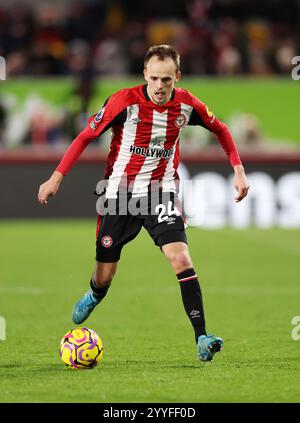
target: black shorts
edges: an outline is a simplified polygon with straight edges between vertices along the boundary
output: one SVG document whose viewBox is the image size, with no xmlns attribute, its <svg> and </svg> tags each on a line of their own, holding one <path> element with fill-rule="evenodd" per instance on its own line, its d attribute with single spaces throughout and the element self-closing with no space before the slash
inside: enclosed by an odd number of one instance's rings
<svg viewBox="0 0 300 423">
<path fill-rule="evenodd" d="M 120 195 L 116 200 L 107 199 L 103 195 L 97 202 L 98 218 L 96 236 L 96 260 L 99 262 L 115 262 L 119 260 L 123 246 L 127 243 L 135 238 L 143 227 L 147 230 L 156 245 L 160 247 L 173 242 L 187 242 L 185 230 L 185 222 L 181 212 L 181 207 L 177 195 L 169 192 L 165 193 L 160 192 L 145 197 L 133 198 L 129 195 L 120 199 Z M 101 201 L 101 207 L 98 206 Z"/>
</svg>

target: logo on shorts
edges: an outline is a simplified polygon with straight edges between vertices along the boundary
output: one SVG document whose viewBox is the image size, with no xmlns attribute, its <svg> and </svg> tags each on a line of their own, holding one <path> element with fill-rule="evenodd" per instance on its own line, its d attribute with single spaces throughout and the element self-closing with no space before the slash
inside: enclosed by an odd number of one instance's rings
<svg viewBox="0 0 300 423">
<path fill-rule="evenodd" d="M 185 125 L 187 120 L 185 115 L 183 114 L 181 114 L 176 118 L 174 123 L 177 128 L 180 128 Z"/>
<path fill-rule="evenodd" d="M 111 237 L 112 236 L 106 235 L 101 238 L 101 244 L 106 248 L 110 248 L 113 243 L 113 241 Z"/>
</svg>

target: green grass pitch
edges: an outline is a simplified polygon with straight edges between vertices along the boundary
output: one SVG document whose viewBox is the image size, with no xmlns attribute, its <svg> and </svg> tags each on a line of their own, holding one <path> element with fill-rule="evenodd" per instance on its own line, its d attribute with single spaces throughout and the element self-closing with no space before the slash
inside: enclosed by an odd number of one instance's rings
<svg viewBox="0 0 300 423">
<path fill-rule="evenodd" d="M 231 230 L 206 231 L 189 227 L 188 232 L 191 254 L 202 285 L 208 330 L 224 338 L 224 349 L 213 362 L 205 364 L 198 362 L 192 329 L 184 311 L 177 281 L 169 265 L 144 231 L 124 249 L 118 272 L 108 295 L 86 322 L 86 326 L 96 331 L 102 338 L 105 350 L 102 364 L 93 370 L 73 371 L 65 368 L 59 357 L 59 343 L 62 336 L 72 327 L 71 314 L 73 305 L 87 288 L 94 259 L 95 222 L 88 220 L 61 220 L 55 221 L 1 221 L 0 226 L 1 241 L 0 246 L 0 314 L 7 320 L 6 341 L 0 341 L 0 374 L 1 402 L 236 402 L 298 402 L 300 397 L 300 341 L 291 340 L 292 317 L 300 314 L 299 264 L 300 260 L 299 230 Z"/>
</svg>

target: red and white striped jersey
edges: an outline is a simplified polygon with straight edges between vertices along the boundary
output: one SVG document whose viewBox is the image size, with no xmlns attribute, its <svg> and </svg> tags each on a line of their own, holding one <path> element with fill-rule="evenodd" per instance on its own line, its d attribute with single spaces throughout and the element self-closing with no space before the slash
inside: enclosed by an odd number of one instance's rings
<svg viewBox="0 0 300 423">
<path fill-rule="evenodd" d="M 158 105 L 152 102 L 147 93 L 147 85 L 141 85 L 136 87 L 123 89 L 111 96 L 105 103 L 97 115 L 90 118 L 86 128 L 77 136 L 68 149 L 56 170 L 66 175 L 87 145 L 111 127 L 112 137 L 104 178 L 107 180 L 106 193 L 107 198 L 116 198 L 120 186 L 124 183 L 129 184 L 133 195 L 138 196 L 147 194 L 150 186 L 154 181 L 158 182 L 163 191 L 175 192 L 178 179 L 177 169 L 179 164 L 179 139 L 181 131 L 188 125 L 200 125 L 215 133 L 219 142 L 225 151 L 232 165 L 241 164 L 238 152 L 233 139 L 226 125 L 218 120 L 214 114 L 200 101 L 187 90 L 175 88 L 169 101 L 163 105 Z"/>
</svg>

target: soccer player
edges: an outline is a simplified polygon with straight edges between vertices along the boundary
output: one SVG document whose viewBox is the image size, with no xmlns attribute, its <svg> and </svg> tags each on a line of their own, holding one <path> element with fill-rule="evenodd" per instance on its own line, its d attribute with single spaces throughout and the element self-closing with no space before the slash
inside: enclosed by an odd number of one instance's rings
<svg viewBox="0 0 300 423">
<path fill-rule="evenodd" d="M 173 47 L 167 45 L 151 46 L 145 55 L 144 70 L 145 85 L 123 89 L 111 95 L 97 114 L 92 117 L 83 131 L 75 138 L 50 178 L 40 186 L 38 199 L 41 204 L 46 204 L 49 197 L 56 194 L 63 179 L 89 143 L 111 127 L 112 137 L 104 178 L 105 188 L 99 193 L 102 206 L 98 211 L 96 250 L 96 264 L 90 280 L 90 288 L 76 304 L 73 311 L 73 320 L 76 325 L 85 321 L 93 310 L 106 296 L 116 271 L 123 246 L 136 237 L 143 226 L 171 264 L 179 283 L 185 310 L 194 330 L 198 356 L 201 361 L 211 361 L 215 353 L 222 349 L 223 339 L 214 335 L 207 335 L 201 289 L 188 249 L 184 221 L 179 209 L 177 196 L 179 153 L 179 135 L 186 125 L 200 125 L 213 132 L 226 153 L 234 172 L 234 186 L 237 192 L 235 201 L 239 202 L 246 196 L 249 188 L 241 161 L 233 139 L 226 125 L 218 120 L 216 116 L 199 100 L 188 91 L 174 86 L 180 79 L 180 56 Z M 124 198 L 127 205 L 134 200 L 138 213 L 133 213 L 128 206 L 124 213 Z M 116 202 L 123 198 L 123 206 Z"/>
</svg>

